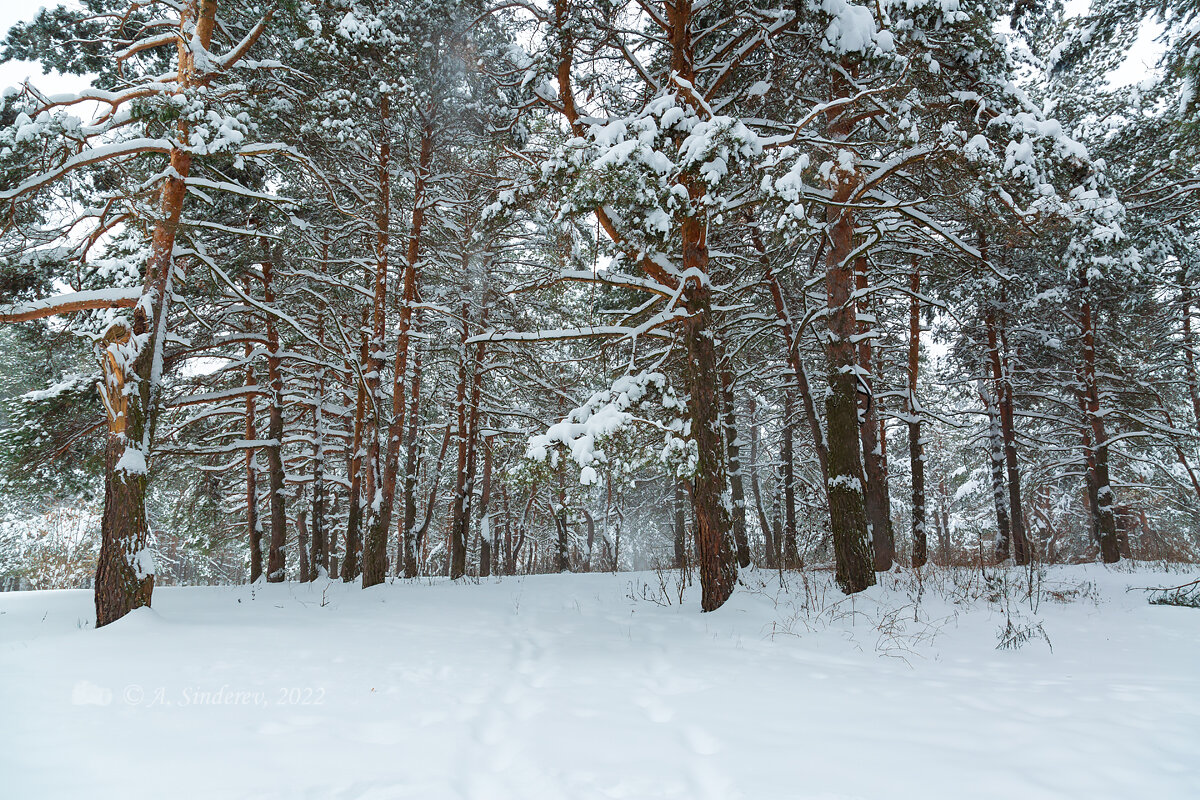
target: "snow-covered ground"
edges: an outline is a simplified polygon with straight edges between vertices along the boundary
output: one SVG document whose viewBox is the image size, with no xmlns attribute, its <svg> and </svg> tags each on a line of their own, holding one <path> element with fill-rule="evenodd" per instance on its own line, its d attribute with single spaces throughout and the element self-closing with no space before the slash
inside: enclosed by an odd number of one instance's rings
<svg viewBox="0 0 1200 800">
<path fill-rule="evenodd" d="M 1005 798 L 1156 798 L 1200 798 L 1200 610 L 1149 605 L 1131 586 L 1181 584 L 1199 574 L 1111 571 L 1091 566 L 1048 569 L 1036 612 L 1009 572 L 1007 613 L 1003 587 L 984 586 L 974 571 L 941 572 L 918 587 L 910 574 L 886 576 L 884 585 L 851 600 L 830 589 L 825 573 L 788 576 L 786 593 L 770 573 L 754 573 L 721 611 L 700 615 L 696 586 L 680 607 L 672 575 L 663 592 L 655 573 L 540 576 L 473 583 L 401 582 L 369 590 L 331 584 L 156 589 L 154 607 L 95 632 L 88 591 L 0 593 L 0 796 L 16 800 L 62 798 L 409 798 L 562 799 L 609 798 Z M 996 649 L 1010 619 L 1021 647 Z"/>
</svg>

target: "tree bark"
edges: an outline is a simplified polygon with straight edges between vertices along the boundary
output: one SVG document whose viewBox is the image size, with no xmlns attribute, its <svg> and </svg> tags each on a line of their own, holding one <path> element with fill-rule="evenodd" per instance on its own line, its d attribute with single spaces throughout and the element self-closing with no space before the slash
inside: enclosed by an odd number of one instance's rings
<svg viewBox="0 0 1200 800">
<path fill-rule="evenodd" d="M 776 565 L 776 549 L 775 540 L 764 509 L 758 473 L 758 423 L 756 415 L 756 402 L 752 394 L 748 399 L 748 411 L 750 415 L 751 481 L 752 492 L 754 496 L 759 525 L 764 539 L 765 561 L 768 568 Z"/>
<path fill-rule="evenodd" d="M 674 483 L 673 511 L 674 567 L 683 570 L 687 568 L 688 564 L 687 551 L 686 512 L 684 498 L 685 491 L 683 482 L 675 478 Z"/>
<path fill-rule="evenodd" d="M 921 438 L 921 409 L 917 394 L 920 347 L 920 275 L 914 255 L 910 283 L 908 368 L 908 393 L 907 402 L 909 446 L 912 492 L 912 536 L 913 540 L 912 567 L 917 568 L 924 566 L 928 557 L 925 504 L 924 448 Z"/>
<path fill-rule="evenodd" d="M 115 338 L 106 341 L 102 361 L 105 374 L 101 389 L 108 411 L 108 438 L 106 444 L 105 504 L 101 520 L 101 545 L 95 581 L 96 626 L 102 627 L 151 602 L 154 579 L 153 558 L 149 550 L 149 531 L 145 508 L 149 458 L 158 409 L 163 350 L 175 270 L 174 249 L 192 161 L 191 152 L 174 146 L 169 153 L 170 168 L 161 185 L 141 298 L 133 313 L 132 329 L 118 323 Z M 177 46 L 178 58 L 177 81 L 181 91 L 207 80 L 195 70 L 194 52 L 205 52 L 210 47 L 217 13 L 217 0 L 192 0 L 180 10 L 180 30 L 186 32 Z M 185 118 L 178 123 L 178 141 L 189 141 L 191 124 Z M 131 363 L 126 355 L 131 336 L 142 340 Z"/>
<path fill-rule="evenodd" d="M 250 547 L 250 583 L 257 581 L 263 575 L 262 544 L 262 530 L 258 515 L 257 474 L 255 462 L 255 448 L 247 447 L 245 455 L 246 495 L 248 538 Z M 257 438 L 255 393 L 248 392 L 245 399 L 245 439 L 249 442 Z M 257 387 L 251 357 L 253 350 L 251 345 L 248 341 L 244 348 L 244 356 L 246 360 L 246 373 L 244 384 L 246 388 Z M 249 290 L 249 277 L 244 284 L 247 293 Z M 247 327 L 253 324 L 248 318 Z"/>
<path fill-rule="evenodd" d="M 313 408 L 313 429 L 314 433 L 313 452 L 312 528 L 311 552 L 312 578 L 316 581 L 322 570 L 329 575 L 329 547 L 326 537 L 325 514 L 326 493 L 325 482 L 324 408 L 325 402 L 325 366 L 318 366 L 315 372 L 315 402 Z M 324 346 L 325 339 L 324 318 L 327 308 L 321 308 L 317 313 L 317 341 L 319 346 Z M 328 261 L 328 238 L 322 242 L 322 258 L 319 271 L 324 275 Z"/>
<path fill-rule="evenodd" d="M 1193 412 L 1193 425 L 1200 431 L 1200 385 L 1198 385 L 1196 367 L 1196 346 L 1192 323 L 1192 314 L 1193 294 L 1185 267 L 1180 276 L 1181 284 L 1180 296 L 1182 321 L 1183 351 L 1185 362 L 1185 376 Z"/>
<path fill-rule="evenodd" d="M 386 542 L 394 504 L 400 456 L 400 446 L 405 428 L 405 383 L 408 377 L 409 354 L 419 273 L 417 269 L 424 228 L 426 199 L 434 142 L 434 124 L 430 116 L 422 127 L 419 161 L 415 176 L 413 209 L 404 272 L 401 304 L 399 311 L 399 326 L 393 383 L 393 406 L 381 474 L 381 498 L 379 511 L 373 519 L 367 538 L 377 537 L 382 542 Z"/>
<path fill-rule="evenodd" d="M 793 390 L 789 387 L 784 392 L 781 456 L 782 465 L 784 536 L 782 543 L 782 566 L 791 569 L 797 569 L 801 567 L 797 541 L 797 529 L 796 512 L 793 425 L 795 409 Z"/>
<path fill-rule="evenodd" d="M 468 418 L 468 390 L 470 379 L 469 348 L 467 342 L 469 334 L 467 319 L 470 307 L 465 301 L 461 307 L 460 359 L 456 398 L 456 434 L 457 456 L 455 485 L 450 522 L 451 544 L 449 577 L 456 579 L 466 574 L 468 500 L 469 482 L 468 466 L 469 454 L 469 442 L 472 434 Z"/>
<path fill-rule="evenodd" d="M 731 521 L 724 499 L 727 484 L 721 439 L 716 390 L 719 373 L 710 322 L 711 308 L 708 288 L 693 281 L 687 302 L 690 315 L 684 323 L 684 334 L 689 358 L 685 370 L 690 391 L 688 403 L 691 420 L 691 432 L 697 448 L 697 467 L 691 483 L 702 594 L 702 611 L 716 610 L 728 599 L 736 584 L 737 568 L 730 540 Z M 699 269 L 704 272 L 707 265 L 707 250 L 701 229 L 695 219 L 684 222 L 684 270 Z"/>
<path fill-rule="evenodd" d="M 380 99 L 379 145 L 377 163 L 377 180 L 374 288 L 371 343 L 366 375 L 367 394 L 371 398 L 368 431 L 371 437 L 368 443 L 366 467 L 371 489 L 367 499 L 368 517 L 363 541 L 362 586 L 366 588 L 384 582 L 387 572 L 387 529 L 394 495 L 386 496 L 385 477 L 381 471 L 381 460 L 386 458 L 387 443 L 380 443 L 385 431 L 382 416 L 381 379 L 385 361 L 384 342 L 386 319 L 386 301 L 389 261 L 391 203 L 390 180 L 390 97 L 385 91 Z M 401 390 L 398 400 L 393 397 L 399 408 L 403 408 L 403 394 Z M 396 414 L 394 409 L 389 425 L 394 427 Z"/>
<path fill-rule="evenodd" d="M 491 534 L 491 523 L 489 507 L 492 479 L 492 459 L 493 455 L 490 439 L 485 439 L 483 443 L 484 457 L 482 480 L 480 491 L 479 511 L 480 523 L 480 562 L 479 573 L 480 577 L 489 577 L 491 573 L 492 557 Z"/>
<path fill-rule="evenodd" d="M 1020 477 L 1015 436 L 1014 414 L 1011 383 L 1007 376 L 1002 351 L 1004 333 L 998 322 L 995 309 L 990 307 L 985 315 L 988 344 L 988 354 L 992 375 L 992 397 L 996 399 L 1000 428 L 1001 447 L 1004 455 L 1008 492 L 1009 513 L 1008 517 L 1015 564 L 1022 565 L 1027 563 L 1027 536 L 1021 499 Z M 1003 560 L 1008 556 L 1007 541 L 1002 548 L 998 542 L 996 559 Z"/>
<path fill-rule="evenodd" d="M 745 497 L 738 436 L 735 399 L 732 369 L 727 365 L 721 370 L 722 400 L 732 508 L 733 531 L 739 567 L 750 567 L 751 559 L 746 527 Z"/>
<path fill-rule="evenodd" d="M 357 392 L 352 443 L 349 466 L 350 492 L 345 539 L 345 552 L 341 566 L 341 577 L 344 582 L 351 582 L 358 578 L 360 567 L 360 533 L 362 510 L 362 457 L 367 400 L 367 385 L 360 379 L 357 383 Z M 368 357 L 368 344 L 366 336 L 367 309 L 363 308 L 360 323 L 360 343 L 359 364 L 366 364 Z"/>
<path fill-rule="evenodd" d="M 871 334 L 874 317 L 869 314 L 869 305 L 866 299 L 868 288 L 867 261 L 866 256 L 860 255 L 855 259 L 856 312 L 858 340 L 857 346 L 860 374 L 866 393 L 860 393 L 861 422 L 860 427 L 865 481 L 864 504 L 873 545 L 875 571 L 890 570 L 894 561 L 895 549 L 890 527 L 887 476 L 884 464 L 883 443 L 880 433 L 880 421 L 873 393 L 872 366 L 873 348 Z"/>
<path fill-rule="evenodd" d="M 826 208 L 828 246 L 826 260 L 828 388 L 826 402 L 829 508 L 838 583 L 846 593 L 858 592 L 875 583 L 872 551 L 864 500 L 857 401 L 858 367 L 853 338 L 857 331 L 852 291 L 854 284 L 851 262 L 855 232 L 854 213 L 848 204 L 859 187 L 859 177 L 855 166 L 831 172 L 832 201 Z M 827 132 L 834 143 L 847 140 L 854 124 L 849 110 L 828 111 Z M 854 76 L 854 65 L 844 58 L 843 69 L 832 71 L 832 99 L 849 98 L 854 89 L 848 76 Z"/>
<path fill-rule="evenodd" d="M 418 422 L 420 395 L 421 369 L 421 356 L 419 352 L 414 359 L 410 395 L 410 404 L 405 444 L 406 452 L 404 487 L 404 508 L 403 529 L 401 535 L 401 545 L 403 551 L 404 577 L 413 579 L 418 573 L 414 529 L 416 521 L 416 491 L 418 475 Z"/>
<path fill-rule="evenodd" d="M 1079 273 L 1081 294 L 1080 309 L 1080 325 L 1083 337 L 1082 362 L 1087 418 L 1091 430 L 1094 462 L 1093 470 L 1095 489 L 1095 512 L 1102 560 L 1106 563 L 1115 563 L 1120 559 L 1114 510 L 1115 497 L 1110 483 L 1108 441 L 1100 401 L 1096 367 L 1095 340 L 1095 323 L 1092 313 L 1089 283 L 1085 266 Z"/>
<path fill-rule="evenodd" d="M 283 385 L 278 328 L 273 315 L 267 314 L 265 318 L 268 351 L 267 358 L 270 404 L 269 408 L 268 433 L 271 443 L 266 448 L 270 494 L 269 503 L 271 522 L 271 534 L 268 555 L 267 582 L 282 582 L 286 578 L 285 549 L 287 534 L 287 526 L 284 491 L 285 474 L 282 456 L 284 426 L 283 421 Z M 275 262 L 279 255 L 277 251 L 262 262 L 264 289 L 264 302 L 269 307 L 273 307 L 276 300 L 273 279 Z"/>
<path fill-rule="evenodd" d="M 992 496 L 997 522 L 997 536 L 995 544 L 995 558 L 1002 562 L 1008 558 L 1010 550 L 1011 534 L 1004 481 L 1004 466 L 1003 441 L 998 404 L 993 394 L 994 387 L 991 381 L 981 380 L 979 388 L 981 397 L 985 405 L 988 418 L 988 454 L 992 487 Z"/>
<path fill-rule="evenodd" d="M 300 582 L 305 583 L 310 582 L 313 578 L 310 569 L 310 564 L 308 551 L 309 539 L 309 534 L 306 520 L 309 509 L 302 505 L 296 519 L 296 526 L 298 542 L 297 552 L 299 556 Z"/>
</svg>

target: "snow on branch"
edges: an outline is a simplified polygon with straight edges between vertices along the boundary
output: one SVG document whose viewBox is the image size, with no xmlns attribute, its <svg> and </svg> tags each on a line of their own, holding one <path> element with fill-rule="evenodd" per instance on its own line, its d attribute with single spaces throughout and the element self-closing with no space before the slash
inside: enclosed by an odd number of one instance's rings
<svg viewBox="0 0 1200 800">
<path fill-rule="evenodd" d="M 114 308 L 129 308 L 135 306 L 143 294 L 139 286 L 78 292 L 55 296 L 8 308 L 0 312 L 0 322 L 7 323 L 23 322 L 63 314 L 67 314 L 81 311 Z"/>
</svg>

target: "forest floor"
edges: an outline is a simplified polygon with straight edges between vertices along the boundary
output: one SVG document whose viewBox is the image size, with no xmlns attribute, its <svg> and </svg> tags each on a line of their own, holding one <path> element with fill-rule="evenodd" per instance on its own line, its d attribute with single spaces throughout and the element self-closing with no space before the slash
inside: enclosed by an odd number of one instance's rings
<svg viewBox="0 0 1200 800">
<path fill-rule="evenodd" d="M 157 589 L 153 608 L 95 631 L 89 591 L 0 593 L 0 795 L 14 800 L 176 798 L 586 800 L 593 798 L 824 798 L 1021 798 L 1195 798 L 1200 796 L 1200 609 L 1152 605 L 1137 587 L 1177 585 L 1200 577 L 1200 568 L 1164 573 L 1145 566 L 1112 570 L 1094 566 L 1046 568 L 1040 576 L 1010 569 L 985 582 L 977 570 L 937 570 L 918 581 L 910 571 L 893 573 L 865 594 L 846 599 L 821 571 L 786 576 L 750 571 L 731 600 L 716 613 L 699 614 L 697 585 L 681 591 L 677 573 L 552 575 L 470 582 L 400 581 L 367 591 L 336 583 Z"/>
</svg>

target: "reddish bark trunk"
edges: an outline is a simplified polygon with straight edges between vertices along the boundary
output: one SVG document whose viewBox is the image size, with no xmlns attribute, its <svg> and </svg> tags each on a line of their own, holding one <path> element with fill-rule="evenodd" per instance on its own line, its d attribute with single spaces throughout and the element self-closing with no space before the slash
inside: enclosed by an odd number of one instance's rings
<svg viewBox="0 0 1200 800">
<path fill-rule="evenodd" d="M 876 582 L 863 493 L 863 472 L 860 451 L 857 400 L 857 360 L 853 338 L 857 330 L 852 292 L 855 283 L 851 263 L 855 231 L 854 210 L 847 205 L 859 187 L 859 178 L 855 166 L 832 172 L 832 201 L 826 208 L 828 246 L 826 260 L 827 323 L 829 338 L 827 357 L 829 362 L 826 413 L 828 432 L 828 489 L 831 529 L 834 545 L 837 581 L 846 593 L 859 592 Z M 845 142 L 854 126 L 848 110 L 828 111 L 827 135 L 835 143 Z M 848 77 L 854 74 L 854 65 L 847 59 L 840 70 L 832 73 L 832 99 L 849 98 L 854 89 Z"/>
<path fill-rule="evenodd" d="M 907 401 L 909 447 L 912 493 L 912 535 L 913 539 L 912 566 L 917 569 L 927 563 L 928 551 L 926 526 L 925 497 L 924 452 L 921 436 L 921 411 L 917 396 L 917 390 L 920 348 L 920 276 L 914 255 L 910 286 L 908 369 L 908 396 Z"/>
<path fill-rule="evenodd" d="M 284 492 L 285 475 L 282 456 L 283 438 L 283 385 L 278 328 L 273 315 L 265 314 L 268 352 L 267 358 L 269 389 L 269 400 L 268 435 L 271 442 L 266 448 L 270 494 L 269 503 L 271 522 L 271 533 L 268 555 L 267 582 L 282 582 L 286 576 L 285 550 L 287 527 Z M 264 302 L 269 307 L 273 307 L 276 300 L 273 279 L 275 255 L 262 262 L 264 287 Z"/>
<path fill-rule="evenodd" d="M 868 289 L 867 258 L 861 255 L 855 259 L 856 313 L 858 333 L 858 362 L 865 392 L 860 394 L 861 422 L 860 427 L 865 481 L 864 504 L 872 538 L 875 571 L 890 570 L 894 561 L 895 549 L 890 522 L 886 468 L 878 405 L 873 396 L 872 366 L 873 350 L 872 340 L 869 335 L 873 321 L 866 298 Z"/>
<path fill-rule="evenodd" d="M 1080 325 L 1083 336 L 1082 365 L 1086 414 L 1091 432 L 1095 503 L 1094 509 L 1102 560 L 1106 563 L 1114 563 L 1120 560 L 1114 511 L 1115 499 L 1109 476 L 1109 458 L 1108 441 L 1100 401 L 1096 367 L 1095 340 L 1095 325 L 1090 302 L 1090 289 L 1085 267 L 1079 274 L 1081 295 L 1080 310 Z"/>
</svg>

